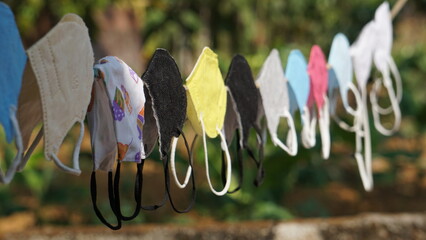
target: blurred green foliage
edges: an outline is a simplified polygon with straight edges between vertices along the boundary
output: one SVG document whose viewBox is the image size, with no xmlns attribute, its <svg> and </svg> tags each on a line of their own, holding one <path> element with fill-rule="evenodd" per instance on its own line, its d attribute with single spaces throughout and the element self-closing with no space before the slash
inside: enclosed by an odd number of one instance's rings
<svg viewBox="0 0 426 240">
<path fill-rule="evenodd" d="M 319 44 L 327 54 L 333 37 L 336 33 L 343 32 L 353 42 L 364 24 L 371 20 L 381 0 L 340 1 L 336 0 L 301 1 L 297 0 L 278 1 L 272 0 L 118 0 L 86 0 L 82 1 L 68 0 L 6 0 L 14 12 L 25 43 L 34 42 L 44 30 L 40 19 L 47 17 L 54 25 L 65 13 L 72 12 L 79 14 L 85 21 L 95 42 L 98 29 L 95 19 L 95 14 L 106 10 L 112 6 L 132 9 L 138 19 L 142 44 L 142 57 L 148 60 L 157 47 L 167 48 L 176 58 L 183 52 L 196 57 L 204 46 L 208 45 L 218 53 L 222 72 L 225 77 L 232 55 L 242 53 L 248 60 L 255 76 L 272 48 L 279 49 L 284 65 L 290 49 L 299 48 L 307 57 L 312 44 Z M 265 152 L 265 162 L 266 176 L 264 184 L 257 189 L 252 183 L 255 176 L 255 167 L 246 156 L 245 162 L 246 170 L 243 188 L 237 193 L 218 198 L 210 193 L 205 179 L 198 180 L 201 182 L 194 211 L 202 216 L 231 221 L 270 219 L 287 219 L 296 216 L 331 216 L 330 211 L 313 196 L 305 198 L 293 209 L 286 208 L 284 198 L 298 187 L 321 188 L 334 181 L 351 184 L 362 192 L 362 187 L 352 155 L 354 135 L 331 125 L 333 147 L 342 146 L 346 151 L 334 151 L 328 161 L 321 160 L 319 146 L 309 150 L 300 148 L 298 156 L 290 157 L 267 140 Z M 0 185 L 0 217 L 22 210 L 42 211 L 44 205 L 65 205 L 85 216 L 84 223 L 98 223 L 91 208 L 87 173 L 82 176 L 85 181 L 64 174 L 45 162 L 41 148 L 32 157 L 28 166 L 9 186 Z M 425 137 L 426 101 L 424 77 L 426 73 L 426 42 L 414 40 L 409 36 L 395 35 L 396 45 L 392 51 L 404 81 L 404 96 L 400 106 L 404 117 L 398 137 L 416 139 L 420 142 Z M 385 156 L 392 165 L 391 170 L 376 175 L 376 186 L 387 185 L 395 181 L 398 157 L 403 156 L 421 169 L 420 158 L 421 150 L 406 151 L 378 148 L 387 137 L 381 136 L 372 128 L 373 152 L 374 156 Z M 218 139 L 209 143 L 209 154 L 212 173 L 216 187 L 220 187 L 220 152 Z M 158 217 L 153 213 L 143 213 L 135 222 L 168 221 L 178 223 L 192 222 L 190 217 L 163 212 Z M 396 17 L 395 24 L 409 15 L 425 18 L 426 1 L 409 1 L 408 7 L 409 14 Z M 1 149 L 5 149 L 0 158 L 3 165 L 12 158 L 14 147 L 1 142 Z M 82 168 L 90 172 L 90 152 L 81 152 Z M 196 152 L 198 169 L 204 171 L 203 153 L 201 147 L 197 147 Z M 127 190 L 131 192 L 133 179 L 123 180 L 123 192 Z M 36 205 L 17 200 L 21 196 L 36 199 Z M 124 210 L 130 210 L 133 202 L 123 200 Z M 344 166 L 348 165 L 352 168 L 351 176 Z M 106 201 L 100 206 L 107 210 L 108 205 Z M 41 212 L 38 220 L 43 223 L 43 216 Z M 63 224 L 69 224 L 73 222 L 64 220 Z M 182 69 L 184 63 L 177 61 Z M 158 154 L 152 157 L 158 159 Z M 189 73 L 182 71 L 185 76 Z"/>
</svg>

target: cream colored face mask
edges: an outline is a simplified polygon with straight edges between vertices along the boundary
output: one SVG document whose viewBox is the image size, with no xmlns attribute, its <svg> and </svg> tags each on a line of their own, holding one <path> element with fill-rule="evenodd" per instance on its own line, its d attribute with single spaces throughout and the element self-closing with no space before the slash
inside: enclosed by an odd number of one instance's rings
<svg viewBox="0 0 426 240">
<path fill-rule="evenodd" d="M 83 122 L 90 99 L 90 94 L 93 81 L 93 52 L 87 28 L 81 18 L 74 14 L 67 14 L 61 20 L 49 33 L 27 50 L 32 70 L 26 70 L 27 79 L 24 79 L 22 91 L 19 101 L 18 116 L 20 123 L 25 147 L 27 146 L 32 131 L 39 121 L 40 112 L 36 113 L 39 109 L 29 110 L 30 105 L 41 103 L 41 110 L 43 122 L 43 127 L 27 152 L 21 169 L 25 163 L 44 133 L 44 150 L 46 159 L 54 161 L 58 167 L 67 172 L 75 174 L 80 174 L 78 158 L 80 147 L 84 133 L 84 126 Z M 80 123 L 80 134 L 73 152 L 73 167 L 66 166 L 57 156 L 60 146 L 68 132 L 76 122 Z M 35 87 L 30 89 L 27 87 Z"/>
<path fill-rule="evenodd" d="M 196 133 L 203 136 L 203 140 L 207 179 L 212 192 L 220 196 L 225 194 L 229 190 L 231 178 L 231 161 L 225 137 L 221 130 L 223 126 L 226 111 L 227 97 L 227 93 L 221 73 L 219 68 L 217 55 L 209 48 L 205 47 L 200 55 L 192 72 L 186 81 L 187 97 L 187 117 Z M 209 169 L 206 139 L 206 133 L 209 138 L 214 138 L 220 135 L 221 139 L 221 148 L 225 151 L 227 167 L 226 182 L 225 187 L 219 192 L 214 189 L 211 182 L 209 174 Z"/>
</svg>

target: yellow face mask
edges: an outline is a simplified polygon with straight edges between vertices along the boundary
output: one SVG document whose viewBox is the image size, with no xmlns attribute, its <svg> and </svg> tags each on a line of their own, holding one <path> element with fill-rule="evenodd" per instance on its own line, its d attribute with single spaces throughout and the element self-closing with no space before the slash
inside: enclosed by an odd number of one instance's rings
<svg viewBox="0 0 426 240">
<path fill-rule="evenodd" d="M 226 111 L 227 97 L 227 91 L 219 68 L 217 55 L 209 48 L 205 46 L 192 72 L 186 81 L 187 97 L 187 117 L 196 133 L 203 136 L 204 153 L 207 179 L 211 190 L 213 193 L 220 196 L 225 194 L 229 190 L 231 175 L 231 162 L 229 153 L 224 135 L 222 131 Z M 214 189 L 210 181 L 206 139 L 206 135 L 211 138 L 215 138 L 219 134 L 221 138 L 221 147 L 225 152 L 227 168 L 226 175 L 227 179 L 224 189 L 219 192 Z"/>
<path fill-rule="evenodd" d="M 186 81 L 187 95 L 187 104 L 188 102 L 187 114 L 188 118 L 197 134 L 203 135 L 201 121 L 204 122 L 205 131 L 208 137 L 215 138 L 218 134 L 217 128 L 222 129 L 226 110 L 226 95 L 227 93 L 221 73 L 218 67 L 218 59 L 216 54 L 209 48 L 205 46 L 192 72 Z"/>
</svg>

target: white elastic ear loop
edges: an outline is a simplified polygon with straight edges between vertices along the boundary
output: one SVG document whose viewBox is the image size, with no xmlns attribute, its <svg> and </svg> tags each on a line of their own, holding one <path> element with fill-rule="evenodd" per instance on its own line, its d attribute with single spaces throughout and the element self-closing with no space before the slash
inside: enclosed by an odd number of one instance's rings
<svg viewBox="0 0 426 240">
<path fill-rule="evenodd" d="M 389 129 L 386 128 L 382 125 L 381 120 L 381 114 L 377 100 L 377 92 L 380 91 L 381 87 L 381 82 L 383 82 L 379 79 L 374 82 L 372 91 L 370 93 L 370 100 L 372 107 L 372 111 L 374 122 L 374 124 L 377 130 L 382 134 L 388 136 L 392 135 L 392 134 L 398 130 L 400 125 L 401 119 L 401 114 L 398 101 L 393 90 L 393 89 L 386 87 L 390 98 L 392 110 L 394 114 L 395 119 L 394 120 L 393 126 Z"/>
<path fill-rule="evenodd" d="M 351 115 L 354 117 L 354 124 L 351 126 L 349 125 L 338 117 L 337 114 L 332 115 L 333 120 L 337 123 L 339 127 L 346 131 L 350 132 L 354 132 L 358 131 L 359 124 L 355 124 L 355 117 L 359 115 L 363 105 L 361 97 L 359 92 L 355 85 L 351 82 L 350 82 L 348 86 L 351 91 L 353 92 L 355 99 L 356 105 L 356 109 L 353 109 L 348 103 L 348 106 L 345 106 L 345 110 Z"/>
<path fill-rule="evenodd" d="M 22 161 L 23 145 L 22 141 L 22 137 L 19 126 L 18 121 L 16 117 L 16 108 L 15 106 L 11 106 L 9 110 L 9 116 L 15 131 L 15 144 L 16 146 L 18 151 L 10 166 L 5 175 L 3 175 L 3 173 L 0 167 L 0 182 L 5 184 L 9 184 L 12 180 L 18 168 Z"/>
<path fill-rule="evenodd" d="M 298 151 L 297 140 L 296 130 L 293 119 L 290 113 L 288 111 L 281 117 L 285 117 L 287 120 L 289 130 L 288 130 L 286 143 L 288 144 L 286 145 L 278 138 L 277 133 L 271 133 L 271 139 L 275 146 L 279 145 L 278 146 L 285 151 L 291 156 L 296 156 Z"/>
<path fill-rule="evenodd" d="M 209 170 L 208 158 L 207 149 L 206 136 L 204 124 L 202 116 L 202 114 L 200 114 L 200 120 L 202 128 L 203 135 L 204 155 L 205 156 L 206 174 L 207 180 L 210 188 L 213 193 L 218 196 L 222 196 L 226 194 L 228 191 L 230 187 L 231 183 L 231 176 L 232 170 L 230 154 L 229 153 L 224 135 L 221 133 L 220 129 L 216 128 L 221 138 L 221 146 L 225 153 L 227 167 L 227 171 L 226 175 L 227 177 L 225 185 L 222 191 L 219 192 L 214 189 L 210 179 Z"/>
<path fill-rule="evenodd" d="M 388 136 L 392 134 L 399 129 L 400 124 L 401 120 L 401 113 L 399 105 L 400 99 L 402 96 L 402 91 L 401 80 L 396 66 L 392 66 L 393 61 L 390 56 L 387 61 L 391 69 L 394 76 L 397 87 L 397 93 L 395 94 L 392 84 L 388 69 L 382 72 L 383 78 L 383 85 L 385 86 L 388 93 L 391 104 L 391 106 L 387 108 L 383 108 L 379 106 L 377 99 L 377 92 L 380 92 L 382 80 L 378 79 L 375 82 L 372 90 L 370 93 L 370 101 L 372 105 L 372 109 L 374 124 L 377 130 L 384 135 Z M 390 129 L 385 128 L 382 124 L 380 115 L 390 114 L 392 111 L 395 117 L 393 125 Z"/>
<path fill-rule="evenodd" d="M 356 125 L 359 124 L 360 128 L 356 133 L 356 149 L 355 156 L 363 185 L 366 191 L 371 191 L 373 187 L 372 163 L 371 148 L 371 140 L 369 123 L 368 116 L 366 89 L 361 89 L 362 93 L 363 106 L 361 109 L 360 114 L 356 116 Z M 362 137 L 364 140 L 364 149 L 362 146 Z M 360 153 L 363 151 L 364 154 Z"/>
<path fill-rule="evenodd" d="M 79 153 L 84 134 L 84 124 L 81 120 L 80 125 L 80 134 L 73 152 L 73 168 L 69 167 L 62 163 L 62 161 L 55 155 L 57 154 L 51 153 L 50 155 L 58 167 L 66 172 L 70 173 L 71 174 L 78 175 L 82 174 L 79 165 Z"/>
<path fill-rule="evenodd" d="M 320 114 L 318 122 L 319 122 L 319 127 L 321 138 L 322 152 L 322 156 L 324 159 L 328 159 L 330 154 L 330 150 L 331 146 L 330 141 L 330 130 L 329 128 L 330 124 L 329 107 L 329 103 L 328 99 L 324 94 L 324 103 L 322 107 L 319 111 L 320 111 Z"/>
<path fill-rule="evenodd" d="M 316 142 L 316 130 L 315 132 L 316 126 L 316 122 L 317 120 L 315 115 L 313 116 L 311 121 L 310 111 L 306 105 L 303 109 L 301 116 L 303 125 L 302 128 L 301 139 L 303 144 L 305 148 L 311 148 L 315 146 Z"/>
<path fill-rule="evenodd" d="M 402 82 L 401 77 L 394 61 L 392 57 L 390 55 L 387 59 L 387 62 L 390 70 L 395 81 L 396 89 L 396 98 L 397 98 L 399 103 L 401 102 L 402 98 Z M 381 115 L 385 115 L 389 114 L 393 112 L 393 108 L 392 105 L 385 108 L 384 108 L 377 104 L 376 106 L 378 111 Z M 392 87 L 392 92 L 394 92 L 393 90 L 393 86 L 390 78 L 385 78 L 388 80 L 384 82 L 385 87 L 386 86 Z"/>
<path fill-rule="evenodd" d="M 179 138 L 173 137 L 172 139 L 171 154 L 170 158 L 171 168 L 172 175 L 177 186 L 182 189 L 186 187 L 189 182 L 191 175 L 192 167 L 190 166 L 189 165 L 186 173 L 185 179 L 183 183 L 180 182 L 177 176 L 177 173 L 175 165 L 175 156 L 178 139 Z"/>
</svg>

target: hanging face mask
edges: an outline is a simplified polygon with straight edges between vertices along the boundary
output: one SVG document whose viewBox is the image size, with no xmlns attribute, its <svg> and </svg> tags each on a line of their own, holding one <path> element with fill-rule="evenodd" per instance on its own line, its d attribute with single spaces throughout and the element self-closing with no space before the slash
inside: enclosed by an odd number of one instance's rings
<svg viewBox="0 0 426 240">
<path fill-rule="evenodd" d="M 313 114 L 312 118 L 318 118 L 320 132 L 321 136 L 322 146 L 322 156 L 324 159 L 328 159 L 330 152 L 330 142 L 329 119 L 329 110 L 327 94 L 328 80 L 328 73 L 326 60 L 324 54 L 319 46 L 314 45 L 311 50 L 309 62 L 308 67 L 308 71 L 310 78 L 310 94 L 308 100 L 308 105 L 311 110 Z M 315 114 L 313 107 L 314 103 L 316 104 L 318 114 Z"/>
<path fill-rule="evenodd" d="M 100 135 L 109 138 L 115 136 L 115 145 L 117 149 L 117 166 L 113 183 L 111 165 L 111 158 L 107 157 L 108 169 L 109 173 L 108 180 L 110 203 L 112 209 L 117 218 L 118 224 L 114 226 L 108 223 L 97 208 L 96 203 L 96 182 L 95 171 L 92 172 L 91 185 L 91 189 L 93 206 L 97 215 L 102 222 L 113 230 L 118 230 L 121 226 L 121 220 L 127 221 L 133 219 L 139 214 L 141 206 L 142 176 L 142 172 L 141 159 L 145 159 L 145 154 L 143 146 L 143 134 L 145 98 L 144 93 L 143 82 L 129 66 L 117 57 L 110 56 L 100 59 L 94 67 L 95 86 L 99 87 L 95 91 L 94 99 L 102 100 L 103 108 L 94 109 L 100 114 L 111 115 L 108 117 L 101 117 L 102 121 L 110 121 L 107 123 L 102 123 L 105 127 L 113 128 L 115 134 L 105 132 Z M 120 200 L 119 186 L 121 166 L 122 161 L 138 163 L 135 185 L 135 198 L 136 206 L 132 216 L 123 216 L 121 211 Z M 98 135 L 92 135 L 92 142 L 99 140 Z M 91 132 L 95 132 L 99 127 L 93 124 Z M 108 142 L 109 149 L 105 149 L 103 152 L 109 150 L 115 153 L 111 148 L 112 143 Z M 93 108 L 97 107 L 96 101 L 93 101 Z M 97 165 L 95 157 L 95 170 Z M 110 109 L 108 114 L 107 106 Z M 94 153 L 96 158 L 96 148 Z"/>
<path fill-rule="evenodd" d="M 370 96 L 375 127 L 381 134 L 389 136 L 396 132 L 399 128 L 401 120 L 401 113 L 399 105 L 402 98 L 402 83 L 400 75 L 395 63 L 391 55 L 392 43 L 392 18 L 388 2 L 383 2 L 376 11 L 374 20 L 376 27 L 375 38 L 376 46 L 374 50 L 373 59 L 374 64 L 381 74 L 381 78 L 376 78 Z M 377 93 L 380 92 L 382 84 L 386 88 L 391 104 L 388 108 L 382 108 L 378 103 Z M 391 128 L 387 128 L 381 124 L 381 115 L 388 115 L 393 113 L 395 119 Z M 396 88 L 396 93 L 393 87 L 392 80 L 393 78 L 395 80 Z"/>
<path fill-rule="evenodd" d="M 361 116 L 359 121 L 360 129 L 356 135 L 357 151 L 355 155 L 359 168 L 364 187 L 368 191 L 373 188 L 373 180 L 371 162 L 371 141 L 369 121 L 367 105 L 367 83 L 370 76 L 373 61 L 374 51 L 377 44 L 375 40 L 376 25 L 373 20 L 365 25 L 355 43 L 351 46 L 350 51 L 352 58 L 355 75 L 361 95 L 362 106 L 360 116 Z"/>
<path fill-rule="evenodd" d="M 221 131 L 225 117 L 227 100 L 226 90 L 220 70 L 218 66 L 218 62 L 217 55 L 209 48 L 205 47 L 200 55 L 194 68 L 190 75 L 186 80 L 187 98 L 187 117 L 196 133 L 203 136 L 203 140 L 207 179 L 211 190 L 215 194 L 219 196 L 226 194 L 229 189 L 231 181 L 231 160 L 227 146 L 225 137 Z M 207 150 L 206 135 L 212 139 L 220 135 L 221 141 L 221 148 L 225 151 L 226 161 L 226 182 L 224 188 L 220 191 L 216 191 L 212 185 L 209 174 L 209 168 Z"/>
<path fill-rule="evenodd" d="M 44 133 L 45 158 L 54 161 L 58 167 L 67 172 L 75 174 L 80 174 L 78 158 L 80 146 L 84 133 L 84 126 L 83 122 L 90 99 L 90 93 L 93 81 L 93 53 L 87 28 L 79 17 L 73 14 L 67 14 L 62 19 L 50 32 L 30 48 L 27 51 L 32 69 L 26 71 L 19 101 L 18 115 L 18 119 L 20 123 L 24 146 L 26 148 L 32 131 L 39 121 L 41 113 L 44 125 L 27 152 L 20 167 L 22 168 Z M 67 166 L 56 156 L 67 133 L 76 122 L 80 122 L 80 135 L 75 146 L 73 156 L 73 168 Z M 34 110 L 25 111 L 30 105 L 40 103 L 42 111 L 33 115 Z M 38 86 L 31 89 L 24 89 L 36 85 Z"/>
<path fill-rule="evenodd" d="M 158 130 L 160 155 L 163 163 L 165 179 L 166 193 L 174 210 L 181 213 L 189 211 L 193 206 L 195 199 L 195 182 L 192 164 L 192 156 L 185 136 L 182 131 L 183 125 L 186 119 L 187 103 L 185 90 L 182 84 L 181 76 L 177 65 L 171 55 L 164 49 L 157 49 L 148 65 L 146 72 L 142 75 L 142 79 L 145 85 L 150 98 L 152 102 L 152 109 L 153 115 L 156 121 L 156 129 Z M 192 180 L 192 199 L 188 207 L 183 210 L 178 210 L 172 199 L 170 191 L 169 162 L 169 151 L 172 144 L 172 149 L 170 159 L 172 173 L 174 181 L 179 188 L 183 188 L 188 184 L 190 177 Z M 184 182 L 182 184 L 177 177 L 175 165 L 175 154 L 178 138 L 181 134 L 183 138 L 189 155 L 189 165 Z"/>
<path fill-rule="evenodd" d="M 264 63 L 255 84 L 259 87 L 259 89 L 262 99 L 267 125 L 273 142 L 276 147 L 277 145 L 289 154 L 294 157 L 297 153 L 297 141 L 296 132 L 293 119 L 289 111 L 289 99 L 287 87 L 287 79 L 285 78 L 279 54 L 277 50 L 273 49 Z M 281 116 L 287 119 L 289 130 L 287 137 L 287 146 L 278 138 L 277 132 L 279 123 Z"/>
<path fill-rule="evenodd" d="M 2 89 L 2 93 L 0 96 L 0 123 L 3 127 L 6 135 L 6 139 L 9 144 L 15 137 L 15 144 L 18 151 L 5 175 L 0 169 L 0 183 L 8 184 L 13 178 L 22 160 L 23 144 L 16 114 L 18 103 L 18 99 L 21 88 L 23 74 L 26 63 L 27 57 L 25 53 L 16 23 L 15 24 L 14 16 L 10 8 L 5 4 L 0 1 L 0 32 L 2 37 L 0 39 L 0 47 L 2 50 L 2 56 L 0 60 L 0 89 Z"/>
<path fill-rule="evenodd" d="M 116 205 L 112 180 L 112 172 L 113 164 L 116 158 L 117 152 L 117 145 L 113 122 L 113 116 L 107 93 L 106 87 L 103 78 L 98 75 L 94 80 L 92 89 L 91 100 L 87 112 L 88 125 L 90 130 L 93 162 L 93 168 L 91 180 L 91 189 L 92 203 L 96 214 L 103 224 L 114 230 L 117 230 L 121 228 L 121 222 L 116 211 Z M 97 170 L 108 171 L 108 189 L 110 205 L 117 219 L 117 226 L 111 225 L 103 216 L 97 206 L 97 195 L 96 172 Z"/>
<path fill-rule="evenodd" d="M 352 108 L 349 103 L 348 96 L 348 91 L 351 90 L 355 97 L 358 110 L 361 106 L 359 101 L 360 97 L 360 94 L 357 88 L 352 81 L 353 75 L 353 68 L 350 51 L 350 45 L 348 40 L 344 34 L 338 33 L 333 39 L 330 52 L 329 54 L 328 63 L 330 67 L 329 72 L 329 86 L 330 108 L 331 114 L 340 127 L 348 131 L 355 131 L 354 127 L 347 124 L 339 119 L 335 113 L 337 98 L 339 92 L 343 103 L 343 106 L 348 113 L 356 117 L 359 111 Z"/>
<path fill-rule="evenodd" d="M 302 123 L 302 130 L 301 137 L 302 143 L 305 148 L 312 148 L 316 144 L 315 133 L 316 119 L 314 118 L 311 120 L 309 108 L 308 103 L 308 99 L 310 91 L 310 81 L 307 69 L 308 66 L 304 57 L 300 50 L 292 50 L 288 58 L 285 74 L 287 78 L 295 98 L 297 104 L 297 108 L 295 107 L 292 108 L 293 111 L 299 109 L 301 115 Z"/>
<path fill-rule="evenodd" d="M 264 173 L 263 166 L 263 140 L 260 126 L 256 121 L 258 118 L 258 110 L 259 94 L 253 79 L 252 73 L 249 65 L 244 57 L 240 55 L 237 55 L 233 57 L 225 82 L 228 88 L 228 96 L 226 116 L 225 115 L 224 131 L 228 145 L 229 146 L 232 141 L 234 133 L 237 132 L 237 158 L 240 171 L 239 185 L 230 193 L 236 192 L 241 186 L 243 179 L 243 167 L 242 150 L 246 150 L 249 155 L 254 161 L 258 169 L 257 177 L 255 180 L 255 185 L 258 186 L 263 180 Z M 248 145 L 248 140 L 251 127 L 255 130 L 257 135 L 259 156 L 255 157 L 253 152 Z"/>
</svg>

